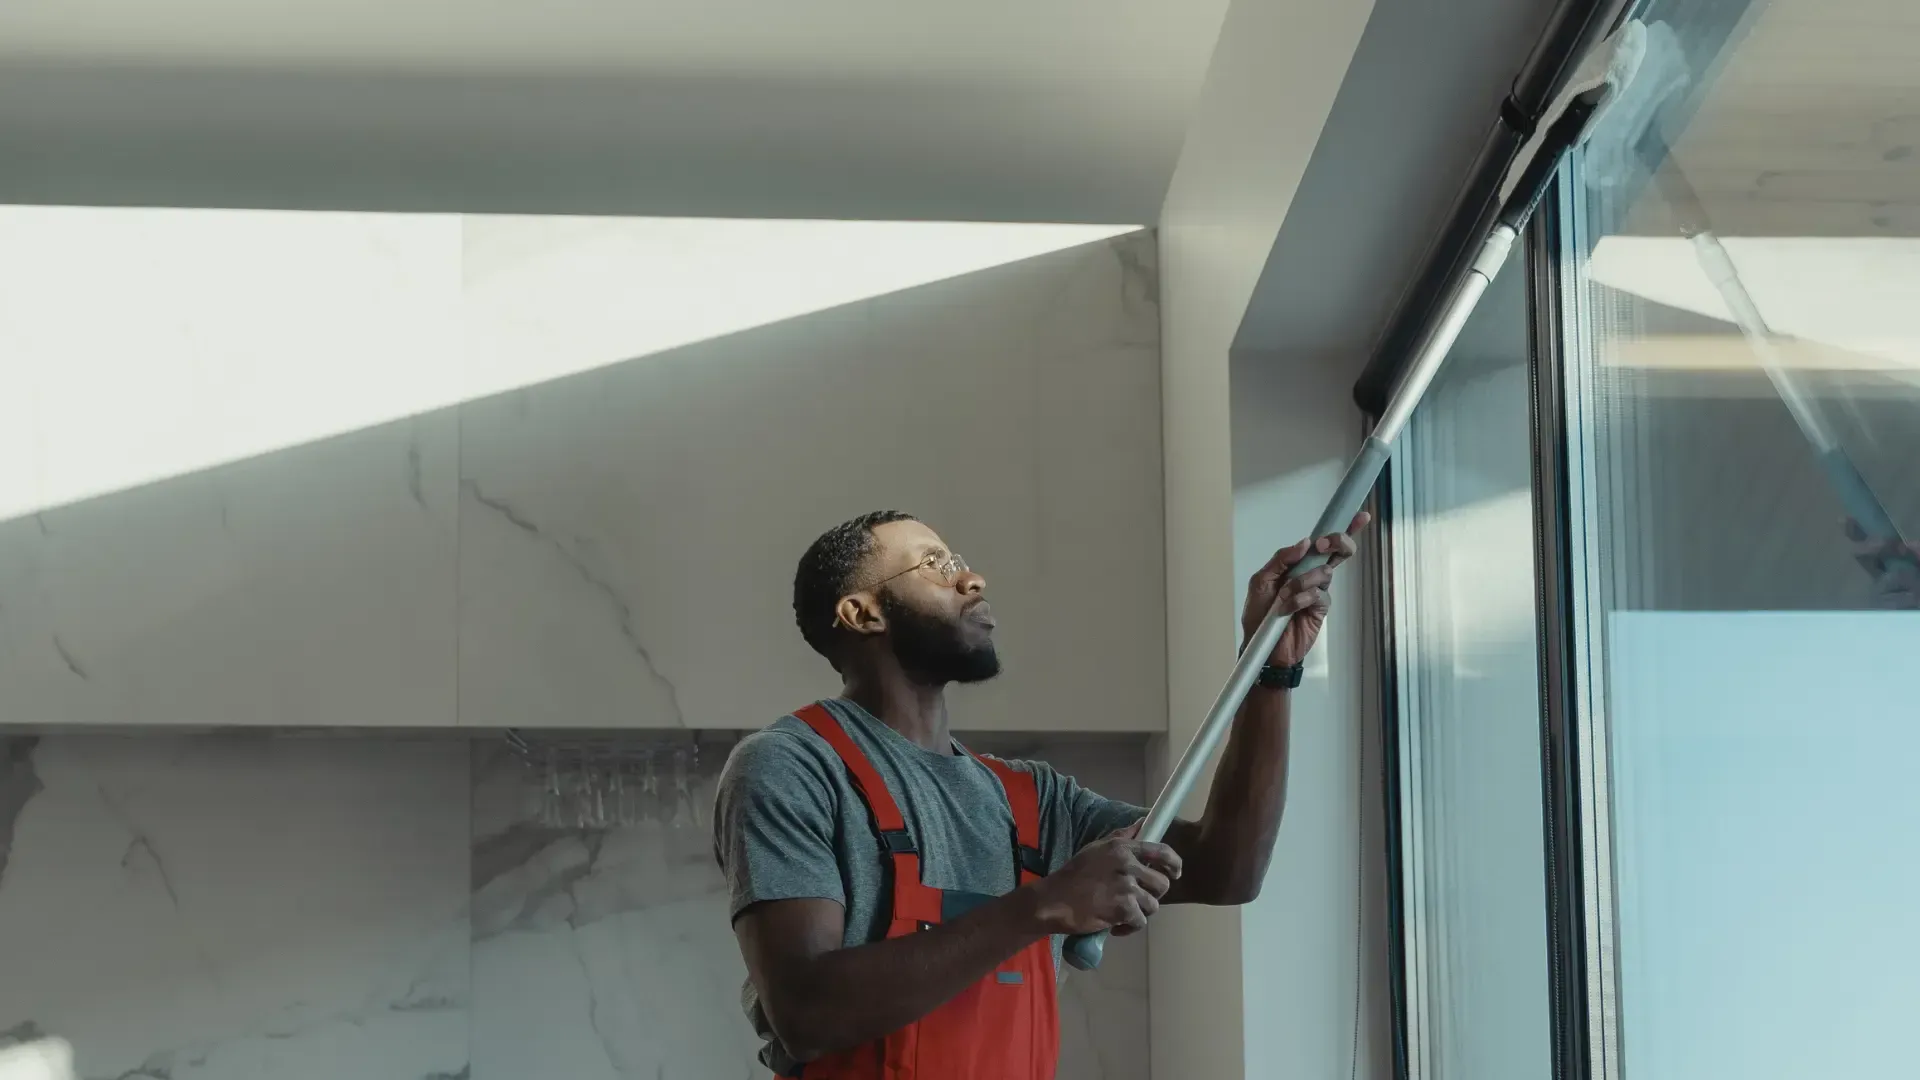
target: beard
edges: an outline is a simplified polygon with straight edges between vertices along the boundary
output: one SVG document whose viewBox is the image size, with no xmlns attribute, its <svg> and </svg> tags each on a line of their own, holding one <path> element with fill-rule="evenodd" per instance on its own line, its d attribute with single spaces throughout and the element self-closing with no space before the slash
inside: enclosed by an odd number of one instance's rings
<svg viewBox="0 0 1920 1080">
<path fill-rule="evenodd" d="M 944 621 L 901 603 L 890 593 L 883 591 L 879 597 L 881 610 L 887 621 L 889 642 L 904 671 L 918 682 L 930 685 L 985 682 L 1000 674 L 1001 662 L 990 638 L 973 644 L 965 640 L 958 625 Z"/>
</svg>

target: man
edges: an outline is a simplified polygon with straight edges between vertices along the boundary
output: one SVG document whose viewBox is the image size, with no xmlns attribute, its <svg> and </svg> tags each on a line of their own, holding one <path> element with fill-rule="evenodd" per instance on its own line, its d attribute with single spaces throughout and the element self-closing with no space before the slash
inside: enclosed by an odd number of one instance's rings
<svg viewBox="0 0 1920 1080">
<path fill-rule="evenodd" d="M 1252 578 L 1242 622 L 1249 636 L 1273 606 L 1296 615 L 1235 722 L 1202 819 L 1176 822 L 1161 845 L 1132 837 L 1144 809 L 1102 797 L 1043 764 L 974 758 L 950 734 L 944 687 L 990 679 L 1000 671 L 985 583 L 929 526 L 906 514 L 878 511 L 823 534 L 800 559 L 792 602 L 801 633 L 844 680 L 840 696 L 807 706 L 742 740 L 727 761 L 715 805 L 715 853 L 730 883 L 733 926 L 749 974 L 742 1001 L 765 1045 L 760 1058 L 779 1075 L 841 1080 L 1044 1080 L 1053 1076 L 1058 1043 L 1056 994 L 1062 936 L 1110 929 L 1119 936 L 1141 930 L 1162 903 L 1243 904 L 1258 895 L 1286 798 L 1290 691 L 1326 617 L 1332 570 L 1355 551 L 1348 533 L 1313 541 L 1331 562 L 1289 584 L 1281 579 L 1311 548 L 1305 540 L 1278 553 Z M 1088 564 L 1086 586 L 1125 588 Z"/>
</svg>

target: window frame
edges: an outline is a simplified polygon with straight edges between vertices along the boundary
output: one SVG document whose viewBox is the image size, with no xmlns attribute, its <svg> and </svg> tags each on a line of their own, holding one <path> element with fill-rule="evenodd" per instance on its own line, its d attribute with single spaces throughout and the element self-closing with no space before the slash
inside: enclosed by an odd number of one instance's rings
<svg viewBox="0 0 1920 1080">
<path fill-rule="evenodd" d="M 1587 680 L 1574 651 L 1585 567 L 1574 546 L 1581 527 L 1573 493 L 1586 479 L 1571 472 L 1589 458 L 1577 453 L 1578 424 L 1569 412 L 1567 371 L 1570 342 L 1586 342 L 1567 322 L 1581 318 L 1577 291 L 1585 282 L 1572 247 L 1573 168 L 1566 168 L 1535 214 L 1506 273 L 1524 273 L 1526 294 L 1536 618 L 1544 853 L 1554 1080 L 1617 1080 L 1617 1020 L 1611 966 L 1591 963 L 1594 955 L 1611 956 L 1611 866 L 1596 865 L 1591 853 L 1603 851 L 1605 799 L 1595 800 L 1596 783 L 1604 791 L 1604 740 L 1595 754 Z M 1395 1080 L 1413 1080 L 1413 1063 L 1427 1061 L 1429 1003 L 1417 971 L 1422 949 L 1418 898 L 1408 893 L 1422 879 L 1419 823 L 1406 819 L 1420 804 L 1407 789 L 1418 748 L 1405 745 L 1403 670 L 1407 590 L 1401 586 L 1394 500 L 1394 463 L 1390 463 L 1375 493 L 1377 520 L 1376 566 L 1381 742 Z"/>
<path fill-rule="evenodd" d="M 1623 1080 L 1612 788 L 1604 658 L 1585 651 L 1587 642 L 1603 640 L 1603 540 L 1595 531 L 1593 495 L 1613 480 L 1607 469 L 1647 467 L 1632 447 L 1600 447 L 1593 381 L 1603 375 L 1584 252 L 1592 237 L 1582 151 L 1577 148 L 1563 164 L 1504 272 L 1526 274 L 1533 484 L 1536 637 L 1538 644 L 1541 772 L 1554 1079 L 1559 1080 Z M 1431 1007 L 1416 969 L 1422 947 L 1416 891 L 1422 874 L 1417 800 L 1404 784 L 1418 770 L 1403 734 L 1402 646 L 1408 590 L 1396 578 L 1392 485 L 1396 463 L 1390 463 L 1376 492 L 1376 608 L 1381 720 L 1391 996 L 1396 1080 L 1413 1080 L 1412 1063 L 1429 1060 L 1425 1039 Z M 1747 0 L 1637 0 L 1623 5 L 1570 5 L 1668 20 L 1684 33 L 1693 66 L 1691 88 L 1667 110 L 1668 127 L 1684 129 L 1766 5 Z M 1363 408 L 1383 393 L 1386 348 L 1355 388 Z M 1607 450 L 1626 452 L 1634 461 L 1608 464 Z M 1628 589 L 1640 577 L 1627 568 Z"/>
<path fill-rule="evenodd" d="M 1609 807 L 1604 794 L 1605 740 L 1594 741 L 1590 672 L 1577 660 L 1578 623 L 1586 616 L 1586 560 L 1580 556 L 1590 539 L 1578 494 L 1592 479 L 1584 473 L 1593 456 L 1578 452 L 1586 430 L 1575 412 L 1580 395 L 1569 392 L 1570 369 L 1583 363 L 1578 351 L 1591 349 L 1582 297 L 1586 282 L 1577 246 L 1582 203 L 1574 186 L 1579 161 L 1570 157 L 1530 225 L 1526 238 L 1531 400 L 1533 430 L 1537 637 L 1539 642 L 1542 779 L 1555 1080 L 1618 1080 L 1616 996 L 1609 963 L 1594 961 L 1612 955 L 1611 848 L 1603 845 Z"/>
</svg>

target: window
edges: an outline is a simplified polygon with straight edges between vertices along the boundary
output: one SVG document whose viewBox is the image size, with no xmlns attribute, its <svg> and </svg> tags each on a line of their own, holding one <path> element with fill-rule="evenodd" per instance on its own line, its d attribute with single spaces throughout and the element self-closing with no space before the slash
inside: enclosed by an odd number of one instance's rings
<svg viewBox="0 0 1920 1080">
<path fill-rule="evenodd" d="M 1911 782 L 1920 747 L 1920 483 L 1920 9 L 1870 0 L 1654 0 L 1642 8 L 1661 105 L 1650 126 L 1600 137 L 1572 156 L 1529 242 L 1530 265 L 1499 277 L 1397 447 L 1386 495 L 1397 836 L 1393 842 L 1406 1076 L 1414 1079 L 1785 1080 L 1912 1073 L 1904 1024 L 1920 1004 L 1920 786 Z"/>
<path fill-rule="evenodd" d="M 1483 301 L 1396 447 L 1389 517 L 1396 673 L 1403 979 L 1407 1000 L 1409 1077 L 1532 1080 L 1551 1075 L 1550 997 L 1544 886 L 1539 688 L 1537 655 L 1526 277 L 1517 257 Z"/>
<path fill-rule="evenodd" d="M 1893 547 L 1892 526 L 1920 538 L 1920 8 L 1865 0 L 1779 0 L 1766 4 L 1665 0 L 1641 14 L 1686 81 L 1670 95 L 1653 141 L 1628 154 L 1596 140 L 1562 176 L 1562 364 L 1566 434 L 1570 668 L 1577 684 L 1572 722 L 1596 755 L 1584 775 L 1591 1076 L 1617 1080 L 1725 1077 L 1758 1080 L 1907 1075 L 1913 1070 L 1904 1027 L 1920 1000 L 1913 964 L 1920 959 L 1920 787 L 1910 777 L 1920 753 L 1920 623 L 1912 565 L 1861 550 L 1846 521 Z"/>
</svg>

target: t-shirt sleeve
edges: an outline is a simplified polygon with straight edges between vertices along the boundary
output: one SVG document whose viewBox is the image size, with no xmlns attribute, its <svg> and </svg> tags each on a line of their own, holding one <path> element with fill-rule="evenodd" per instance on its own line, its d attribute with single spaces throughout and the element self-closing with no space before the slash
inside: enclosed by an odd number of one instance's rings
<svg viewBox="0 0 1920 1080">
<path fill-rule="evenodd" d="M 1070 854 L 1115 831 L 1131 825 L 1146 815 L 1147 809 L 1127 802 L 1106 797 L 1082 785 L 1074 778 L 1042 762 L 1025 762 L 1021 764 L 1033 772 L 1044 812 L 1066 823 L 1071 837 Z"/>
<path fill-rule="evenodd" d="M 713 817 L 715 853 L 730 890 L 730 917 L 736 917 L 750 904 L 779 899 L 818 898 L 847 903 L 835 850 L 835 791 L 823 763 L 788 733 L 772 730 L 753 733 L 737 744 L 719 780 Z"/>
</svg>

